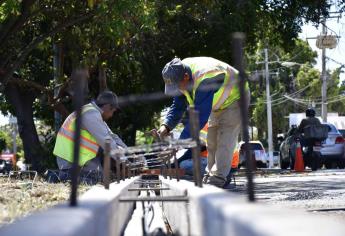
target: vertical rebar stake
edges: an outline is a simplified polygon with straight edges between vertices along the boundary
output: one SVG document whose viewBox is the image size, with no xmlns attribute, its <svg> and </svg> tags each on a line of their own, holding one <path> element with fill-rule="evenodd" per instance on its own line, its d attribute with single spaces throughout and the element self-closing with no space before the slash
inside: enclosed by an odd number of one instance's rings
<svg viewBox="0 0 345 236">
<path fill-rule="evenodd" d="M 106 138 L 105 143 L 104 158 L 103 175 L 103 180 L 105 188 L 105 189 L 109 189 L 110 175 L 110 142 L 111 142 L 110 138 Z"/>
<path fill-rule="evenodd" d="M 244 71 L 243 64 L 243 51 L 245 36 L 243 33 L 238 32 L 233 34 L 232 48 L 233 56 L 234 66 L 239 72 L 239 77 L 238 77 L 240 93 L 240 105 L 242 125 L 242 132 L 245 150 L 246 170 L 247 182 L 248 180 L 247 188 L 248 200 L 252 202 L 255 201 L 254 191 L 253 174 L 253 163 L 251 160 L 249 145 L 248 118 L 248 106 L 249 102 L 247 98 L 247 93 L 245 89 L 247 79 Z"/>
<path fill-rule="evenodd" d="M 120 170 L 121 172 L 120 167 L 120 159 L 119 154 L 116 154 L 116 175 L 117 183 L 120 183 L 121 175 Z"/>
<path fill-rule="evenodd" d="M 130 165 L 129 161 L 128 160 L 126 164 L 128 173 L 128 178 L 130 179 L 132 176 Z"/>
<path fill-rule="evenodd" d="M 168 175 L 171 181 L 172 177 L 172 170 L 170 158 L 170 154 L 167 155 L 168 159 L 167 157 L 168 167 Z"/>
<path fill-rule="evenodd" d="M 167 170 L 166 161 L 164 161 L 163 164 L 163 175 L 164 179 L 167 179 Z"/>
<path fill-rule="evenodd" d="M 190 131 L 192 139 L 196 142 L 196 146 L 192 149 L 193 169 L 193 175 L 195 183 L 196 186 L 201 187 L 202 187 L 202 179 L 200 171 L 200 157 L 199 159 L 200 153 L 200 145 L 199 134 L 200 130 L 199 123 L 199 112 L 195 110 L 194 106 L 189 106 L 188 112 L 189 111 Z"/>
<path fill-rule="evenodd" d="M 122 169 L 122 180 L 124 181 L 126 177 L 126 164 L 124 161 L 121 163 Z"/>
<path fill-rule="evenodd" d="M 179 181 L 180 180 L 178 166 L 178 161 L 176 157 L 176 150 L 174 150 L 173 153 L 174 161 L 175 169 L 175 173 L 177 181 Z"/>
<path fill-rule="evenodd" d="M 73 155 L 73 160 L 71 178 L 70 206 L 77 206 L 77 192 L 78 186 L 79 170 L 80 170 L 79 166 L 80 144 L 81 127 L 82 117 L 82 109 L 84 98 L 84 93 L 85 82 L 87 78 L 87 70 L 83 69 L 77 69 L 72 72 L 71 78 L 74 83 L 74 90 L 73 103 L 75 111 L 76 118 L 75 123 L 74 144 Z"/>
</svg>

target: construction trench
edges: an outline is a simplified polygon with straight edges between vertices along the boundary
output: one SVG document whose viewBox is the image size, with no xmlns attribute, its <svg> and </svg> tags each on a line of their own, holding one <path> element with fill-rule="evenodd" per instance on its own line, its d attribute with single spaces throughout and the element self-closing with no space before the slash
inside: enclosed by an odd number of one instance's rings
<svg viewBox="0 0 345 236">
<path fill-rule="evenodd" d="M 104 168 L 103 186 L 95 186 L 81 196 L 77 198 L 78 180 L 78 168 L 82 97 L 83 86 L 81 78 L 80 83 L 76 83 L 75 93 L 76 123 L 74 158 L 71 187 L 70 201 L 23 218 L 10 225 L 0 228 L 0 235 L 17 236 L 22 235 L 49 236 L 94 236 L 98 235 L 107 236 L 116 236 L 121 235 L 130 236 L 143 235 L 147 236 L 170 235 L 193 236 L 212 236 L 239 235 L 244 236 L 285 235 L 289 236 L 294 235 L 345 235 L 345 225 L 330 220 L 325 217 L 312 215 L 300 211 L 284 209 L 255 202 L 252 162 L 248 161 L 246 170 L 247 180 L 247 198 L 240 197 L 234 193 L 202 183 L 199 154 L 200 150 L 198 114 L 193 107 L 189 107 L 189 116 L 191 127 L 191 139 L 183 140 L 166 140 L 149 145 L 136 146 L 120 150 L 110 150 L 110 145 L 107 141 L 104 153 Z M 243 51 L 243 35 L 239 34 L 234 37 L 233 45 L 234 59 L 234 66 L 239 69 L 240 100 L 241 108 L 245 107 L 247 101 L 244 95 L 244 88 L 245 78 L 242 65 Z M 180 149 L 192 149 L 193 167 L 193 181 L 183 179 L 177 167 L 177 161 L 176 154 Z M 242 137 L 245 143 L 249 142 L 247 109 L 241 109 L 242 123 Z M 115 161 L 115 181 L 111 183 L 111 156 Z M 248 144 L 244 154 L 249 157 Z M 148 100 L 156 98 L 147 96 Z"/>
</svg>

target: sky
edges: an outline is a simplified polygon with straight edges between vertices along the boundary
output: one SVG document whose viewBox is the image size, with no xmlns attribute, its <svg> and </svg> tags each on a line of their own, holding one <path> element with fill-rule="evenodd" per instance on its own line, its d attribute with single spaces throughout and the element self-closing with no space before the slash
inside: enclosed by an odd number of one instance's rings
<svg viewBox="0 0 345 236">
<path fill-rule="evenodd" d="M 8 117 L 3 116 L 1 112 L 0 113 L 0 126 L 4 125 L 8 123 Z"/>
<path fill-rule="evenodd" d="M 342 18 L 338 19 L 328 19 L 326 23 L 327 27 L 328 27 L 327 32 L 329 34 L 335 34 L 340 36 L 337 47 L 333 49 L 326 49 L 326 56 L 342 64 L 345 64 L 345 14 L 343 14 Z M 306 39 L 312 49 L 318 53 L 317 63 L 315 67 L 321 71 L 321 50 L 316 47 L 316 39 L 308 39 L 308 37 L 315 37 L 320 34 L 322 29 L 321 25 L 317 28 L 311 24 L 307 24 L 302 27 L 302 32 L 298 35 L 302 39 Z M 339 67 L 340 65 L 331 60 L 327 60 L 326 69 L 333 70 Z M 8 123 L 8 117 L 4 117 L 0 111 L 0 126 Z M 345 66 L 343 69 L 344 72 L 339 76 L 343 82 L 345 79 Z"/>
</svg>

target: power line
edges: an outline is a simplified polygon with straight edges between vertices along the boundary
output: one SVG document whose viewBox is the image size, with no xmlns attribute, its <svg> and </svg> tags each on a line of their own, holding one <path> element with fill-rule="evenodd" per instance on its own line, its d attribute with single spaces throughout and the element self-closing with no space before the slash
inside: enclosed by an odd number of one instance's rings
<svg viewBox="0 0 345 236">
<path fill-rule="evenodd" d="M 315 99 L 309 100 L 293 98 L 293 97 L 286 95 L 284 95 L 287 99 L 296 103 L 307 105 L 311 104 L 309 103 L 315 103 L 313 104 L 319 105 L 323 104 L 322 101 L 322 99 Z M 327 103 L 332 103 L 340 101 L 345 99 L 345 96 L 343 95 L 335 95 L 337 96 L 330 97 Z"/>
<path fill-rule="evenodd" d="M 297 91 L 290 94 L 288 94 L 286 95 L 292 96 L 296 95 L 304 91 L 312 85 L 313 84 L 308 84 L 308 85 L 304 87 Z M 271 101 L 272 105 L 274 102 L 282 101 L 280 100 L 285 100 L 286 98 L 285 99 L 284 94 L 282 97 L 275 99 Z M 267 102 L 267 100 L 262 101 L 259 103 L 263 103 L 266 104 Z M 255 105 L 257 103 L 251 103 L 253 104 L 249 104 L 251 105 Z"/>
</svg>

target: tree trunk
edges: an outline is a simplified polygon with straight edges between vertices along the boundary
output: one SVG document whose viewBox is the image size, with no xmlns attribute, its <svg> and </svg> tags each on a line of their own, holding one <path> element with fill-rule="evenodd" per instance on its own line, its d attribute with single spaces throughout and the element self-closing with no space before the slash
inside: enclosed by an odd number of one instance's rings
<svg viewBox="0 0 345 236">
<path fill-rule="evenodd" d="M 36 97 L 35 92 L 28 88 L 20 88 L 17 84 L 13 83 L 9 83 L 6 87 L 4 92 L 7 99 L 10 102 L 14 109 L 14 114 L 17 118 L 18 124 L 18 129 L 21 140 L 22 139 L 25 156 L 26 163 L 32 164 L 32 168 L 40 172 L 42 171 L 41 162 L 44 157 L 41 156 L 43 152 L 39 140 L 36 128 L 34 123 L 33 116 L 33 102 Z"/>
<path fill-rule="evenodd" d="M 99 94 L 104 91 L 108 89 L 107 82 L 106 74 L 105 72 L 105 68 L 102 66 L 100 66 L 99 69 L 99 73 L 98 77 L 99 83 Z"/>
</svg>

